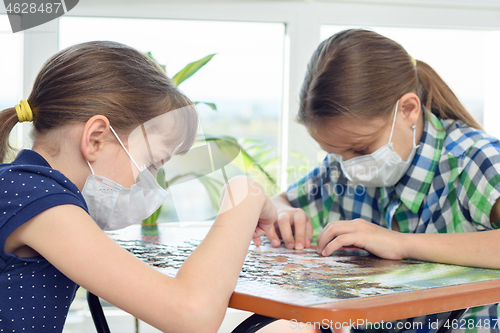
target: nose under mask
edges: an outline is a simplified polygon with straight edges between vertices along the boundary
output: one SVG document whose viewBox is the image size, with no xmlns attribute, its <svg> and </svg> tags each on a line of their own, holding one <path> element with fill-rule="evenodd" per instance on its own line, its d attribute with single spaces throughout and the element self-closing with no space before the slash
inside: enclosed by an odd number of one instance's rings
<svg viewBox="0 0 500 333">
<path fill-rule="evenodd" d="M 133 163 L 140 172 L 137 178 L 138 181 L 129 188 L 125 188 L 121 185 L 111 180 L 101 176 L 95 175 L 94 171 L 88 161 L 87 162 L 92 173 L 87 179 L 83 189 L 82 194 L 86 202 L 90 215 L 99 226 L 103 230 L 107 231 L 121 229 L 141 221 L 154 213 L 164 202 L 168 194 L 158 183 L 150 171 L 146 167 L 142 172 L 112 127 L 109 127 Z"/>
<path fill-rule="evenodd" d="M 408 157 L 405 162 L 396 152 L 393 147 L 392 138 L 394 130 L 399 99 L 396 104 L 389 142 L 372 153 L 366 155 L 358 156 L 345 161 L 340 154 L 331 153 L 339 163 L 343 173 L 348 180 L 354 183 L 369 187 L 386 187 L 393 186 L 401 179 L 408 169 L 412 162 L 418 147 L 416 144 L 416 126 L 412 125 L 413 133 L 413 142 L 412 149 Z"/>
</svg>

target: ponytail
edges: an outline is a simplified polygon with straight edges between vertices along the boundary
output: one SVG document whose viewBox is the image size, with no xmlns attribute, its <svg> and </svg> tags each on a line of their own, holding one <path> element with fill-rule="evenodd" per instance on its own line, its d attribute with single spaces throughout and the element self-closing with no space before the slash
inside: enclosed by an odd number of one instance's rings
<svg viewBox="0 0 500 333">
<path fill-rule="evenodd" d="M 17 114 L 14 107 L 8 108 L 0 112 L 0 164 L 12 158 L 13 156 L 14 148 L 9 144 L 9 140 L 10 134 L 13 129 L 18 122 Z"/>
<path fill-rule="evenodd" d="M 461 120 L 471 127 L 482 130 L 482 126 L 477 122 L 465 108 L 454 93 L 437 73 L 425 62 L 418 60 L 417 63 L 417 72 L 419 84 L 418 93 L 420 99 L 422 103 L 425 103 L 425 107 L 441 119 Z"/>
</svg>

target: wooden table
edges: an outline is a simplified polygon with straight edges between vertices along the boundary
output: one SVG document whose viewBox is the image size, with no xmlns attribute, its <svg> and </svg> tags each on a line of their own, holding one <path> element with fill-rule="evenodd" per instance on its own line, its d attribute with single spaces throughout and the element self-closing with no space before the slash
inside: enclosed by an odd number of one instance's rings
<svg viewBox="0 0 500 333">
<path fill-rule="evenodd" d="M 334 329 L 336 325 L 384 322 L 430 314 L 456 310 L 448 320 L 460 318 L 466 308 L 500 302 L 500 270 L 482 269 L 422 262 L 411 260 L 395 261 L 380 259 L 362 250 L 348 249 L 337 251 L 330 257 L 320 257 L 311 249 L 301 251 L 289 250 L 284 247 L 274 248 L 265 244 L 259 248 L 251 245 L 235 291 L 230 300 L 229 307 L 256 313 L 232 332 L 253 332 L 277 319 L 284 319 L 299 323 L 329 323 Z M 201 241 L 209 230 L 210 222 L 170 223 L 160 224 L 158 229 L 145 229 L 135 225 L 120 231 L 108 233 L 111 238 L 138 257 L 163 273 L 174 276 L 184 260 Z M 322 333 L 330 330 L 321 328 Z"/>
</svg>

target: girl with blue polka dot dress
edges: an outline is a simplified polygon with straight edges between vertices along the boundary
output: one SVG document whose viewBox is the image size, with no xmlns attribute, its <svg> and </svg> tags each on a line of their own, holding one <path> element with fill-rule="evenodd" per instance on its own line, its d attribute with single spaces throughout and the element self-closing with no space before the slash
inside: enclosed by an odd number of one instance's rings
<svg viewBox="0 0 500 333">
<path fill-rule="evenodd" d="M 195 139 L 199 120 L 193 104 L 175 85 L 153 61 L 136 50 L 120 43 L 102 41 L 78 44 L 61 51 L 47 61 L 36 78 L 31 94 L 14 107 L 0 112 L 0 161 L 5 161 L 0 166 L 0 332 L 62 332 L 68 310 L 79 285 L 162 331 L 180 332 L 201 330 L 215 333 L 223 319 L 251 240 L 260 245 L 260 239 L 276 220 L 276 209 L 259 184 L 245 177 L 230 179 L 221 193 L 220 212 L 206 238 L 185 262 L 175 278 L 159 273 L 114 243 L 103 231 L 118 229 L 147 217 L 159 207 L 165 198 L 165 193 L 155 180 L 155 169 L 173 155 L 187 153 Z M 33 121 L 33 147 L 19 152 L 14 159 L 8 136 L 17 122 Z M 141 147 L 141 140 L 148 143 Z"/>
</svg>

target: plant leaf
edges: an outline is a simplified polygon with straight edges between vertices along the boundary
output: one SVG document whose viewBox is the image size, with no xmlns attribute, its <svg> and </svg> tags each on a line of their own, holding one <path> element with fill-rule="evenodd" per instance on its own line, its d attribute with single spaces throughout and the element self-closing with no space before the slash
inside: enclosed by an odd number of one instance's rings
<svg viewBox="0 0 500 333">
<path fill-rule="evenodd" d="M 198 101 L 194 102 L 195 105 L 200 104 L 204 104 L 208 106 L 214 111 L 218 111 L 215 103 L 207 102 L 201 102 Z"/>
<path fill-rule="evenodd" d="M 217 210 L 218 212 L 219 206 L 220 196 L 223 184 L 220 182 L 210 177 L 199 177 L 198 179 L 204 186 L 209 196 L 212 206 L 216 212 Z"/>
<path fill-rule="evenodd" d="M 270 166 L 271 166 L 279 162 L 280 160 L 280 158 L 278 157 L 272 157 L 274 158 L 267 159 L 267 160 L 260 163 L 264 168 Z"/>
<path fill-rule="evenodd" d="M 165 189 L 166 189 L 165 174 L 165 170 L 162 168 L 160 168 L 157 173 L 157 174 L 156 178 L 158 183 Z"/>
<path fill-rule="evenodd" d="M 205 65 L 210 61 L 215 54 L 211 54 L 199 60 L 190 63 L 173 76 L 172 80 L 173 79 L 177 86 L 179 85 L 194 74 Z"/>
<path fill-rule="evenodd" d="M 256 160 L 260 160 L 259 159 L 258 155 L 261 154 L 266 151 L 273 152 L 273 149 L 271 148 L 267 145 L 263 145 L 255 144 L 256 145 L 248 146 L 243 146 L 245 145 L 241 146 L 244 147 L 248 153 L 252 155 Z"/>
<path fill-rule="evenodd" d="M 255 160 L 257 160 L 260 164 L 266 161 L 266 159 L 272 152 L 272 150 L 270 149 L 266 150 L 261 150 L 257 152 L 257 153 L 253 155 Z"/>
<path fill-rule="evenodd" d="M 166 66 L 162 64 L 161 64 L 155 59 L 150 51 L 148 51 L 148 52 L 144 54 L 154 61 L 157 65 L 161 67 L 166 74 Z"/>
<path fill-rule="evenodd" d="M 149 224 L 155 224 L 160 214 L 162 207 L 161 205 L 152 215 L 142 221 L 142 225 Z M 163 168 L 160 168 L 157 173 L 157 174 L 156 178 L 158 183 L 165 189 L 166 189 L 165 176 L 165 172 Z"/>
<path fill-rule="evenodd" d="M 178 180 L 185 177 L 193 176 L 200 181 L 207 191 L 212 205 L 215 210 L 218 211 L 218 206 L 219 204 L 221 191 L 224 183 L 212 177 L 202 174 L 191 172 L 176 176 L 170 180 L 169 180 L 168 184 L 171 186 Z"/>
<path fill-rule="evenodd" d="M 209 137 L 205 139 L 208 141 L 215 141 L 222 153 L 229 157 L 234 155 L 235 157 L 234 150 L 238 148 L 242 155 L 243 159 L 244 165 L 239 165 L 236 161 L 234 164 L 243 171 L 248 172 L 249 168 L 256 167 L 263 173 L 272 184 L 277 184 L 273 177 L 269 175 L 255 159 L 242 147 L 238 144 L 236 139 L 229 140 L 213 137 Z"/>
<path fill-rule="evenodd" d="M 237 146 L 241 146 L 237 143 L 239 142 L 233 137 L 225 135 L 220 135 L 206 134 L 204 135 L 206 136 L 197 138 L 198 140 L 205 141 L 215 141 L 219 140 L 226 141 L 230 142 Z"/>
<path fill-rule="evenodd" d="M 156 223 L 157 220 L 160 214 L 162 207 L 161 205 L 152 215 L 142 221 L 143 226 L 144 225 L 148 225 Z"/>
<path fill-rule="evenodd" d="M 241 138 L 237 140 L 239 141 L 238 142 L 243 145 L 247 143 L 262 143 L 262 140 L 258 139 L 248 138 Z"/>
</svg>

